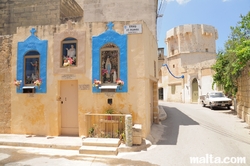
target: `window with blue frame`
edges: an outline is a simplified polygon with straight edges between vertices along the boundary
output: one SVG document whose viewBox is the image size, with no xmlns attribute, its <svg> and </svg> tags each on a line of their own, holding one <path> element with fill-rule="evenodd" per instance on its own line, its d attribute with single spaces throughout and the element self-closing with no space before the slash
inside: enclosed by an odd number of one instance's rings
<svg viewBox="0 0 250 166">
<path fill-rule="evenodd" d="M 62 52 L 61 56 L 62 54 L 61 61 L 61 67 L 72 66 L 77 66 L 77 40 L 74 38 L 65 38 L 62 42 L 62 47 L 61 54 Z"/>
<path fill-rule="evenodd" d="M 26 53 L 24 57 L 24 85 L 33 85 L 34 81 L 37 81 L 35 80 L 40 79 L 40 65 L 39 67 L 40 61 L 40 54 L 36 51 L 30 51 Z"/>
<path fill-rule="evenodd" d="M 113 83 L 116 84 L 116 80 L 118 79 L 120 74 L 119 73 L 119 49 L 116 45 L 112 43 L 107 43 L 109 44 L 105 44 L 101 49 L 101 53 L 100 57 L 101 63 L 100 70 L 101 76 L 100 81 L 101 79 L 103 84 L 109 83 Z"/>
</svg>

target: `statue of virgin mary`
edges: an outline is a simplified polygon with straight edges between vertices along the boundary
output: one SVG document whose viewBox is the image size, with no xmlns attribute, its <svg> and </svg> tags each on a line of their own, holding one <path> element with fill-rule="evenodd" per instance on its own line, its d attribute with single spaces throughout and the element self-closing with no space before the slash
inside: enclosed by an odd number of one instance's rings
<svg viewBox="0 0 250 166">
<path fill-rule="evenodd" d="M 112 65 L 111 66 L 110 58 L 108 57 L 105 64 L 105 68 L 106 68 L 108 72 L 106 76 L 108 78 L 110 78 L 110 74 Z"/>
</svg>

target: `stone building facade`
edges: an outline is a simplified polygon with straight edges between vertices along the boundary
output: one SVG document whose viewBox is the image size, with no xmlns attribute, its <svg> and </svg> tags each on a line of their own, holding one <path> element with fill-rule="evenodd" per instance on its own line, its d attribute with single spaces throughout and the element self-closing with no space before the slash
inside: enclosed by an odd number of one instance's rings
<svg viewBox="0 0 250 166">
<path fill-rule="evenodd" d="M 69 18 L 80 21 L 83 15 L 83 10 L 78 4 L 73 1 L 67 1 L 53 0 L 45 1 L 35 0 L 17 1 L 11 2 L 7 0 L 2 0 L 0 3 L 0 14 L 1 18 L 0 23 L 0 57 L 1 61 L 0 72 L 0 89 L 3 93 L 0 93 L 0 99 L 2 99 L 0 103 L 1 106 L 0 111 L 2 115 L 0 119 L 0 133 L 11 133 L 11 92 L 10 90 L 13 83 L 11 67 L 12 57 L 12 46 L 18 44 L 12 42 L 13 36 L 16 32 L 18 27 L 34 25 L 34 26 L 41 25 L 46 25 L 50 24 L 54 25 L 67 22 L 65 21 Z M 68 10 L 72 10 L 76 11 L 75 15 L 64 15 L 61 13 L 69 13 Z M 64 9 L 60 8 L 65 5 Z"/>
<path fill-rule="evenodd" d="M 5 36 L 0 36 L 0 91 L 1 89 L 0 98 L 0 133 L 10 133 L 11 131 L 11 90 L 10 92 L 12 79 L 11 68 L 11 64 L 12 56 L 11 58 L 12 50 L 12 37 L 11 35 L 7 35 Z"/>
<path fill-rule="evenodd" d="M 157 0 L 139 0 L 140 3 L 132 1 L 102 0 L 92 0 L 76 1 L 57 0 L 49 1 L 37 0 L 31 1 L 23 0 L 12 3 L 2 0 L 0 5 L 5 9 L 1 12 L 8 13 L 0 26 L 1 38 L 1 57 L 0 86 L 2 92 L 0 98 L 5 99 L 0 102 L 1 106 L 0 110 L 5 116 L 0 118 L 0 133 L 30 134 L 39 135 L 60 135 L 71 132 L 64 131 L 62 124 L 63 117 L 74 119 L 74 128 L 73 135 L 86 136 L 89 130 L 86 126 L 86 113 L 101 114 L 112 102 L 112 107 L 118 112 L 132 115 L 133 124 L 142 124 L 142 136 L 145 137 L 149 134 L 151 125 L 158 122 L 158 112 L 157 59 L 156 22 Z M 111 59 L 111 63 L 117 74 L 116 78 L 124 80 L 124 86 L 109 94 L 104 90 L 92 86 L 94 80 L 99 79 L 105 83 L 101 68 L 103 60 L 114 56 L 118 54 L 117 58 Z M 70 46 L 75 48 L 75 67 L 64 67 L 63 59 Z M 130 34 L 125 34 L 124 27 L 129 25 L 141 27 L 141 32 Z M 41 86 L 33 86 L 31 79 L 38 78 L 42 80 Z M 64 105 L 68 103 L 72 115 L 64 114 Z M 15 87 L 12 82 L 16 79 L 22 81 L 20 87 Z M 99 55 L 102 51 L 112 53 L 108 56 Z M 101 84 L 103 88 L 111 87 Z M 129 6 L 124 9 L 124 5 Z M 27 17 L 28 21 L 23 19 Z M 32 17 L 37 14 L 37 17 Z"/>
<path fill-rule="evenodd" d="M 12 2 L 8 0 L 1 0 L 0 3 L 1 10 L 0 13 L 1 17 L 0 24 L 0 35 L 7 35 L 15 33 L 17 27 L 25 26 L 38 25 L 54 25 L 64 23 L 69 19 L 76 21 L 82 20 L 83 16 L 83 9 L 73 0 L 46 0 L 42 1 L 38 0 L 16 0 Z"/>
<path fill-rule="evenodd" d="M 217 30 L 213 26 L 201 24 L 188 24 L 179 26 L 167 31 L 166 38 L 166 43 L 168 47 L 167 51 L 168 55 L 165 59 L 166 66 L 162 67 L 159 73 L 160 81 L 158 85 L 159 87 L 159 94 L 162 94 L 162 100 L 169 101 L 190 103 L 192 102 L 196 103 L 199 102 L 199 96 L 205 94 L 212 89 L 212 78 L 213 72 L 211 66 L 215 63 L 216 59 L 216 46 L 215 42 L 218 37 Z M 168 71 L 167 67 L 170 69 Z"/>
</svg>

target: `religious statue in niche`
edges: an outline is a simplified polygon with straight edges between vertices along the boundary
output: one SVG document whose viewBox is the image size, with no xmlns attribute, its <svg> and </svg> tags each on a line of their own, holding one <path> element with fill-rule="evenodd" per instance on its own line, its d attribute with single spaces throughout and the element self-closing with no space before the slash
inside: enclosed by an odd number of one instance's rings
<svg viewBox="0 0 250 166">
<path fill-rule="evenodd" d="M 26 74 L 25 80 L 25 84 L 33 84 L 33 82 L 37 80 L 38 78 L 39 80 L 39 58 L 33 57 L 28 57 L 30 56 L 26 57 L 25 58 L 25 76 Z"/>
<path fill-rule="evenodd" d="M 103 83 L 116 83 L 116 81 L 118 77 L 118 50 L 110 50 L 105 51 L 101 51 L 101 72 L 102 77 L 101 79 Z"/>
<path fill-rule="evenodd" d="M 62 64 L 63 68 L 65 66 L 76 66 L 77 64 L 77 49 L 76 51 L 77 46 L 77 42 L 75 38 L 67 38 L 63 40 L 62 45 Z"/>
</svg>

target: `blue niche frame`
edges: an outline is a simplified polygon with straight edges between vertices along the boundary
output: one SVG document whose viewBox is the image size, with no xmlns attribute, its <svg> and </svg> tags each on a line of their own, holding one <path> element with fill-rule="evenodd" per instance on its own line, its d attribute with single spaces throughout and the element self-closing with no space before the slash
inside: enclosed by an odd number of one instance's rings
<svg viewBox="0 0 250 166">
<path fill-rule="evenodd" d="M 46 40 L 41 40 L 34 35 L 37 29 L 33 28 L 30 30 L 31 34 L 26 40 L 22 42 L 18 42 L 17 57 L 17 74 L 16 79 L 18 80 L 22 80 L 22 82 L 20 86 L 20 89 L 17 88 L 16 92 L 19 93 L 23 93 L 22 87 L 24 86 L 24 70 L 25 66 L 24 61 L 25 55 L 30 51 L 37 51 L 40 55 L 39 69 L 40 73 L 40 78 L 42 81 L 40 88 L 35 87 L 37 88 L 36 89 L 35 93 L 46 93 L 47 91 L 47 53 L 48 41 Z"/>
<path fill-rule="evenodd" d="M 114 23 L 110 22 L 107 25 L 108 28 L 107 31 L 97 36 L 92 37 L 92 83 L 93 83 L 95 79 L 100 79 L 100 65 L 101 57 L 100 55 L 101 49 L 105 44 L 112 43 L 116 45 L 119 49 L 120 53 L 120 58 L 119 62 L 120 70 L 120 78 L 123 82 L 124 80 L 124 85 L 121 89 L 117 88 L 115 92 L 127 92 L 128 90 L 127 69 L 127 35 L 125 34 L 121 35 L 113 30 Z M 94 87 L 93 86 L 92 91 L 93 93 L 97 93 L 101 92 L 101 90 Z"/>
</svg>

